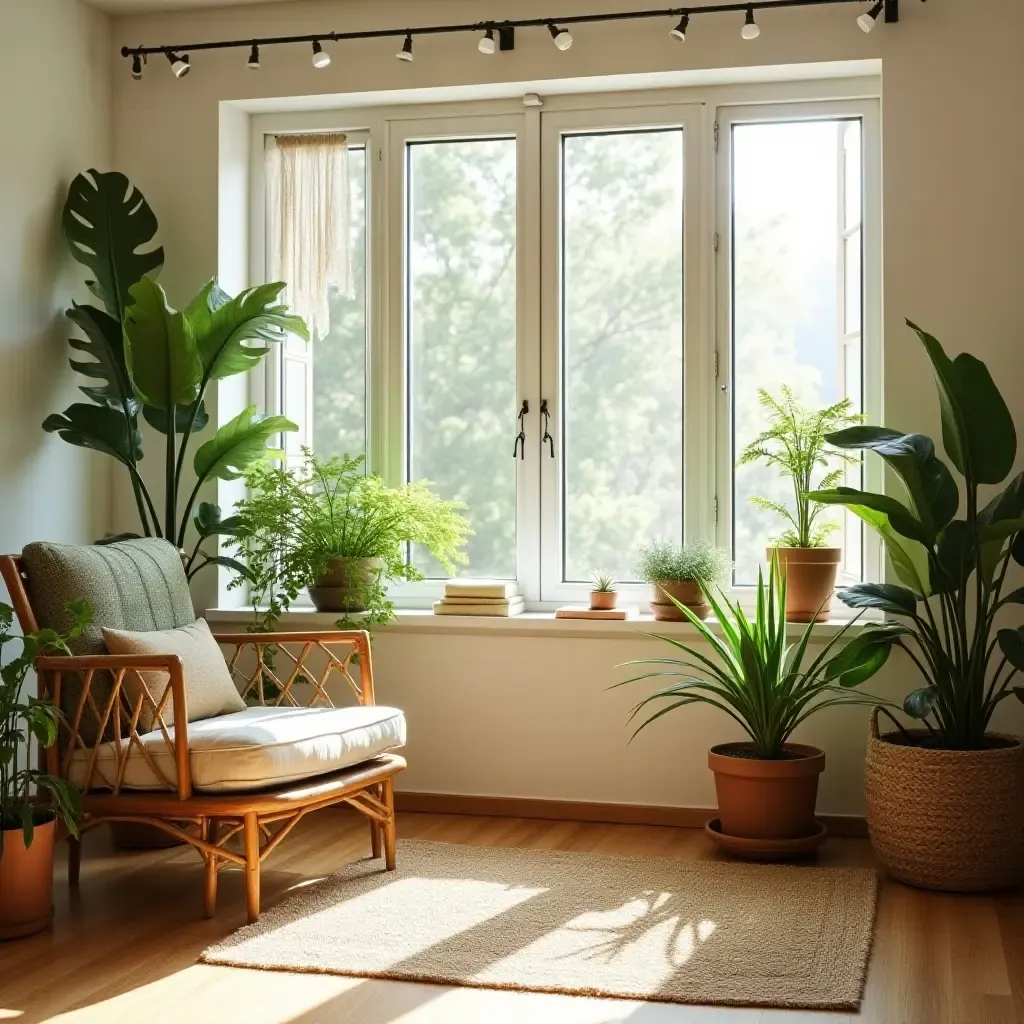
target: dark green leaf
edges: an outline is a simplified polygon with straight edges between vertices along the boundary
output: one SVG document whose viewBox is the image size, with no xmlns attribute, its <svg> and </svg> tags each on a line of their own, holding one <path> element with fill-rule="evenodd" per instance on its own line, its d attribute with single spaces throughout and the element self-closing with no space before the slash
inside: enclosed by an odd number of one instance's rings
<svg viewBox="0 0 1024 1024">
<path fill-rule="evenodd" d="M 876 674 L 886 664 L 892 649 L 892 644 L 883 642 L 865 645 L 863 657 L 859 664 L 852 667 L 838 678 L 839 685 L 844 688 L 850 688 L 855 687 L 866 681 Z"/>
<path fill-rule="evenodd" d="M 258 582 L 255 576 L 248 566 L 236 559 L 226 556 L 211 556 L 206 558 L 201 563 L 189 572 L 189 579 L 193 578 L 202 569 L 210 565 L 218 565 L 229 569 L 249 582 L 254 584 Z"/>
<path fill-rule="evenodd" d="M 1024 530 L 1014 538 L 1011 549 L 1012 559 L 1019 565 L 1024 566 Z"/>
<path fill-rule="evenodd" d="M 109 534 L 93 542 L 97 546 L 105 546 L 111 544 L 133 539 L 140 539 L 142 535 L 135 533 L 128 532 L 117 534 Z"/>
<path fill-rule="evenodd" d="M 74 337 L 68 340 L 72 348 L 91 357 L 88 361 L 70 359 L 70 365 L 79 374 L 104 383 L 97 386 L 82 387 L 81 390 L 97 403 L 121 406 L 126 403 L 131 406 L 130 411 L 134 414 L 136 405 L 125 362 L 122 330 L 120 321 L 94 306 L 74 304 L 65 315 L 85 333 L 85 338 Z"/>
<path fill-rule="evenodd" d="M 1021 703 L 1024 704 L 1024 687 L 1015 687 L 1011 690 Z"/>
<path fill-rule="evenodd" d="M 130 302 L 129 289 L 144 276 L 155 274 L 163 264 L 164 255 L 162 247 L 149 248 L 157 231 L 156 218 L 143 196 L 123 174 L 117 172 L 101 173 L 91 168 L 86 174 L 79 174 L 71 184 L 62 215 L 62 230 L 72 255 L 93 272 L 95 278 L 87 283 L 91 292 L 103 302 L 108 313 L 118 321 L 123 320 L 123 312 Z"/>
<path fill-rule="evenodd" d="M 1003 603 L 1007 603 L 1024 604 L 1024 586 L 1009 593 L 1002 599 Z"/>
<path fill-rule="evenodd" d="M 209 422 L 209 416 L 205 407 L 205 402 L 200 402 L 193 423 L 192 418 L 194 403 L 186 406 L 179 405 L 174 408 L 175 432 L 181 434 L 190 429 L 197 433 L 205 429 Z M 149 405 L 142 406 L 143 416 L 147 423 L 162 434 L 166 435 L 168 431 L 168 415 L 166 411 Z"/>
<path fill-rule="evenodd" d="M 23 839 L 26 848 L 31 847 L 34 837 L 34 814 L 35 808 L 31 805 L 24 805 L 19 808 L 19 813 L 22 825 Z"/>
<path fill-rule="evenodd" d="M 1024 626 L 1016 629 L 1005 628 L 998 631 L 997 636 L 999 647 L 1009 663 L 1017 670 L 1024 671 Z"/>
<path fill-rule="evenodd" d="M 1006 478 L 1013 466 L 1016 455 L 1016 433 L 1011 415 L 985 364 L 970 354 L 962 353 L 951 361 L 935 338 L 908 320 L 908 325 L 917 333 L 930 359 L 939 391 L 945 449 L 956 467 L 968 480 L 977 483 L 997 484 Z"/>
<path fill-rule="evenodd" d="M 239 479 L 249 467 L 264 459 L 282 457 L 283 453 L 276 449 L 267 448 L 267 443 L 273 436 L 284 431 L 297 431 L 298 426 L 282 416 L 261 417 L 256 414 L 256 406 L 250 406 L 218 430 L 215 436 L 197 449 L 194 458 L 194 470 L 199 481 L 214 477 L 226 480 Z"/>
<path fill-rule="evenodd" d="M 842 602 L 851 608 L 870 608 L 903 615 L 913 615 L 916 611 L 917 597 L 910 589 L 890 584 L 862 583 L 840 589 L 837 593 Z"/>
<path fill-rule="evenodd" d="M 142 459 L 141 436 L 137 429 L 133 429 L 120 410 L 111 407 L 75 403 L 67 408 L 63 414 L 51 414 L 42 424 L 44 430 L 57 433 L 63 440 L 71 444 L 103 452 L 114 457 L 126 465 Z"/>
<path fill-rule="evenodd" d="M 173 309 L 168 305 L 163 288 L 150 278 L 144 277 L 129 289 L 132 302 L 125 311 L 126 361 L 136 394 L 145 405 L 169 411 L 177 405 L 191 405 L 202 377 L 202 367 L 191 328 L 183 313 Z"/>
<path fill-rule="evenodd" d="M 936 557 L 940 571 L 932 581 L 937 593 L 954 592 L 962 588 L 976 567 L 976 554 L 972 530 L 965 520 L 954 520 L 943 529 L 938 539 Z"/>
<path fill-rule="evenodd" d="M 839 504 L 849 506 L 860 506 L 875 510 L 886 516 L 893 529 L 903 536 L 930 547 L 934 540 L 934 535 L 929 533 L 923 524 L 899 501 L 887 495 L 861 491 L 855 488 L 841 486 L 831 490 L 809 492 L 808 497 L 813 500 L 825 504 Z"/>
<path fill-rule="evenodd" d="M 939 701 L 939 693 L 934 687 L 928 686 L 911 692 L 904 698 L 903 707 L 904 712 L 909 716 L 916 719 L 923 719 L 932 712 Z"/>
<path fill-rule="evenodd" d="M 827 664 L 824 675 L 827 680 L 838 680 L 841 686 L 850 687 L 858 685 L 876 673 L 886 662 L 892 645 L 902 633 L 885 629 L 878 630 L 866 630 L 840 650 Z"/>
</svg>

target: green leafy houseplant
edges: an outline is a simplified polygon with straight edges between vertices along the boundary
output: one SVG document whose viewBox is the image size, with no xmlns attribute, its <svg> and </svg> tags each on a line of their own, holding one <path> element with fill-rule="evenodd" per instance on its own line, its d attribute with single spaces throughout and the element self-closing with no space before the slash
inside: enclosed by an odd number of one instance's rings
<svg viewBox="0 0 1024 1024">
<path fill-rule="evenodd" d="M 700 539 L 678 544 L 660 539 L 639 549 L 636 561 L 636 569 L 641 578 L 650 583 L 666 581 L 692 581 L 707 588 L 724 580 L 729 570 L 730 564 L 727 554 L 707 541 Z"/>
<path fill-rule="evenodd" d="M 745 447 L 739 458 L 739 466 L 762 462 L 776 469 L 793 483 L 793 511 L 781 503 L 758 496 L 751 497 L 751 502 L 778 515 L 787 525 L 778 542 L 781 547 L 804 548 L 823 547 L 836 527 L 834 523 L 817 521 L 824 508 L 809 501 L 808 494 L 812 489 L 827 490 L 838 484 L 843 474 L 842 467 L 828 468 L 836 463 L 858 464 L 859 458 L 828 444 L 828 434 L 860 422 L 862 417 L 850 412 L 852 404 L 848 398 L 822 409 L 812 410 L 800 405 L 789 386 L 782 385 L 780 398 L 776 398 L 764 389 L 759 389 L 759 403 L 767 414 L 768 426 Z M 818 470 L 827 470 L 815 486 L 813 478 Z"/>
<path fill-rule="evenodd" d="M 594 572 L 591 578 L 592 592 L 597 593 L 608 594 L 617 592 L 617 583 L 614 577 L 610 574 L 603 570 Z"/>
<path fill-rule="evenodd" d="M 24 686 L 27 675 L 37 657 L 47 653 L 70 654 L 65 641 L 79 635 L 92 619 L 87 602 L 72 602 L 67 609 L 74 617 L 74 624 L 68 636 L 62 636 L 51 630 L 44 630 L 19 638 L 11 632 L 13 618 L 11 606 L 0 603 L 0 653 L 12 642 L 21 639 L 21 653 L 5 664 L 0 672 L 0 827 L 0 859 L 3 855 L 3 831 L 22 830 L 26 847 L 31 847 L 35 825 L 54 816 L 59 817 L 73 835 L 77 835 L 80 801 L 78 791 L 64 780 L 33 767 L 33 744 L 44 750 L 56 742 L 61 712 L 51 701 L 24 695 Z"/>
<path fill-rule="evenodd" d="M 409 560 L 408 544 L 418 545 L 429 551 L 451 574 L 467 561 L 462 551 L 470 531 L 460 502 L 440 500 L 422 481 L 391 489 L 376 475 L 363 475 L 363 456 L 321 460 L 304 448 L 304 463 L 296 469 L 257 465 L 246 475 L 250 494 L 236 505 L 238 516 L 245 528 L 233 543 L 251 573 L 250 595 L 259 628 L 270 628 L 304 588 L 312 587 L 339 562 L 344 566 L 371 562 L 366 573 L 351 571 L 349 581 L 356 600 L 366 608 L 358 621 L 364 626 L 387 623 L 395 611 L 387 596 L 387 582 L 421 580 L 424 574 Z"/>
<path fill-rule="evenodd" d="M 899 620 L 899 628 L 879 627 L 871 632 L 906 650 L 924 683 L 905 696 L 903 711 L 924 725 L 928 736 L 914 741 L 949 750 L 981 750 L 987 746 L 986 734 L 996 706 L 1014 694 L 1024 702 L 1024 687 L 1012 684 L 1024 667 L 1024 627 L 996 628 L 996 616 L 1024 605 L 1024 587 L 1003 594 L 1010 562 L 1024 565 L 1024 473 L 1017 474 L 1002 491 L 982 506 L 979 488 L 1005 482 L 1016 460 L 1016 434 L 1011 415 L 984 362 L 964 352 L 951 360 L 935 338 L 907 320 L 919 338 L 932 365 L 940 401 L 943 443 L 947 456 L 963 480 L 964 514 L 960 519 L 960 488 L 928 437 L 875 426 L 856 426 L 830 434 L 827 442 L 842 449 L 875 452 L 903 482 L 903 499 L 841 486 L 812 492 L 808 497 L 820 503 L 845 505 L 881 536 L 899 584 L 861 584 L 840 590 L 839 597 L 849 607 L 878 609 Z"/>
<path fill-rule="evenodd" d="M 71 359 L 71 367 L 94 382 L 81 388 L 90 401 L 72 404 L 61 414 L 49 415 L 42 426 L 71 444 L 103 452 L 120 462 L 130 475 L 142 535 L 164 537 L 183 549 L 190 520 L 202 541 L 219 534 L 233 537 L 237 524 L 221 520 L 220 510 L 212 502 L 195 509 L 201 487 L 211 479 L 237 480 L 256 462 L 278 453 L 266 446 L 276 434 L 298 428 L 282 416 L 262 417 L 252 405 L 222 427 L 191 454 L 195 484 L 189 489 L 186 464 L 193 440 L 210 422 L 204 401 L 213 382 L 254 368 L 269 351 L 268 346 L 290 335 L 309 338 L 303 321 L 277 302 L 285 284 L 257 285 L 232 298 L 210 280 L 184 310 L 173 309 L 155 278 L 163 264 L 163 249 L 152 245 L 158 222 L 144 197 L 122 174 L 90 171 L 73 179 L 63 213 L 63 233 L 71 254 L 93 274 L 87 285 L 103 306 L 74 305 L 66 314 L 85 336 L 71 339 L 71 347 L 88 359 Z M 139 417 L 164 436 L 163 510 L 159 513 L 138 466 L 144 457 Z M 201 554 L 198 543 L 187 565 L 190 576 L 208 564 L 223 564 L 239 572 L 244 568 L 232 559 Z"/>
</svg>

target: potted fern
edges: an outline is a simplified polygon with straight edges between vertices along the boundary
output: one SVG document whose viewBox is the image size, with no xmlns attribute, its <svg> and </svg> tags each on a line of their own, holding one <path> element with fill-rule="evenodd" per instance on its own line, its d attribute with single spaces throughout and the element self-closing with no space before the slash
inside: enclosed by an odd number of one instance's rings
<svg viewBox="0 0 1024 1024">
<path fill-rule="evenodd" d="M 74 602 L 67 607 L 75 622 L 67 637 L 47 629 L 19 638 L 11 632 L 13 616 L 11 607 L 0 602 L 0 652 L 17 639 L 21 641 L 22 651 L 0 669 L 0 940 L 30 935 L 47 927 L 52 917 L 52 875 L 57 821 L 61 821 L 72 835 L 77 835 L 80 795 L 67 781 L 32 766 L 37 749 L 48 749 L 56 743 L 61 712 L 52 701 L 23 693 L 28 673 L 38 655 L 57 652 L 70 654 L 66 641 L 79 635 L 92 618 L 86 602 Z"/>
<path fill-rule="evenodd" d="M 838 526 L 833 521 L 819 519 L 825 508 L 809 500 L 808 493 L 813 490 L 827 490 L 837 485 L 843 477 L 843 466 L 859 464 L 860 458 L 828 443 L 827 435 L 859 422 L 863 418 L 851 412 L 852 402 L 847 398 L 825 408 L 813 410 L 802 407 L 788 386 L 782 385 L 780 398 L 776 398 L 763 389 L 759 389 L 759 401 L 768 418 L 768 426 L 745 447 L 739 458 L 740 465 L 762 462 L 777 469 L 782 476 L 791 479 L 793 490 L 793 507 L 757 495 L 749 499 L 757 506 L 777 514 L 787 525 L 774 548 L 766 554 L 770 563 L 773 550 L 777 553 L 780 569 L 787 578 L 786 617 L 790 622 L 827 621 L 842 548 L 827 546 L 828 538 Z M 814 478 L 821 470 L 822 474 L 816 483 Z"/>
<path fill-rule="evenodd" d="M 725 553 L 702 538 L 681 544 L 659 540 L 643 547 L 638 552 L 636 569 L 641 578 L 650 585 L 650 607 L 655 619 L 661 621 L 686 621 L 680 606 L 688 608 L 699 618 L 704 619 L 712 611 L 705 594 L 710 587 L 723 581 L 729 570 L 730 563 Z"/>
</svg>

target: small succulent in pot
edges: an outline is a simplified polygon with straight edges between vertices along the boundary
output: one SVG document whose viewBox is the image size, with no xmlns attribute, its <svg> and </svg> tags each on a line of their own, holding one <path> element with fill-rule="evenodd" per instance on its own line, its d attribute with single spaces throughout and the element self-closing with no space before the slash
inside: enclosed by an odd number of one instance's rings
<svg viewBox="0 0 1024 1024">
<path fill-rule="evenodd" d="M 591 578 L 592 587 L 590 595 L 590 607 L 594 610 L 610 610 L 616 608 L 617 598 L 617 583 L 613 576 L 602 569 L 594 572 Z"/>
<path fill-rule="evenodd" d="M 638 554 L 636 568 L 640 577 L 650 584 L 650 603 L 655 619 L 661 621 L 686 621 L 678 605 L 689 607 L 698 618 L 704 618 L 712 611 L 705 594 L 709 588 L 724 581 L 729 571 L 730 561 L 726 553 L 704 539 L 696 539 L 681 544 L 660 539 L 641 548 Z"/>
</svg>

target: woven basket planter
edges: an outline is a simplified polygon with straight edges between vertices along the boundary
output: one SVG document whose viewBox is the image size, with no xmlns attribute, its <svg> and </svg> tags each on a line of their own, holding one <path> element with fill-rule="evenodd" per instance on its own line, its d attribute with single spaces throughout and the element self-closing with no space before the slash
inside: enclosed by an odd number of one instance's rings
<svg viewBox="0 0 1024 1024">
<path fill-rule="evenodd" d="M 939 750 L 891 743 L 879 735 L 877 708 L 871 715 L 865 778 L 868 828 L 875 851 L 891 875 L 900 881 L 920 887 L 951 891 L 980 892 L 1012 887 L 1024 879 L 1024 747 L 1017 738 L 991 733 L 993 739 L 1009 740 L 1011 745 L 978 751 Z"/>
</svg>

